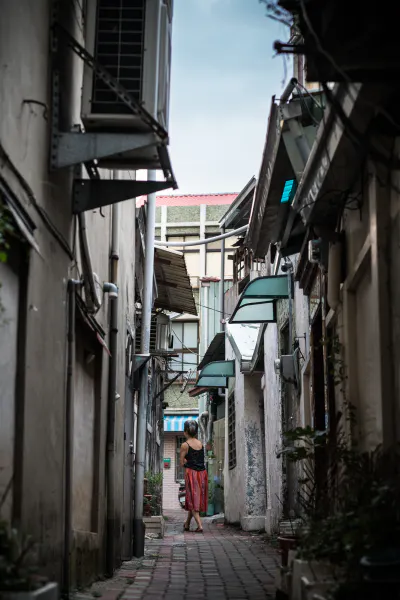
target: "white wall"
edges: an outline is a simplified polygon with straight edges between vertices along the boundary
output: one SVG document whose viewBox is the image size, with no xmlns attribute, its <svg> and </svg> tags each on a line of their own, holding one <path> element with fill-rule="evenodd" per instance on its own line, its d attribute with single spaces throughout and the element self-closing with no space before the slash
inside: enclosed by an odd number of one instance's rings
<svg viewBox="0 0 400 600">
<path fill-rule="evenodd" d="M 279 356 L 278 337 L 278 332 L 276 324 L 268 324 L 264 336 L 264 379 L 263 384 L 265 431 L 266 480 L 267 502 L 265 524 L 265 530 L 269 535 L 276 531 L 282 508 L 281 502 L 282 494 L 282 460 L 276 456 L 282 444 L 282 419 L 281 402 L 280 381 L 274 370 L 274 360 Z"/>
<path fill-rule="evenodd" d="M 230 523 L 239 523 L 244 530 L 263 530 L 265 526 L 266 494 L 263 452 L 263 433 L 261 429 L 261 416 L 262 400 L 261 379 L 260 375 L 243 375 L 240 371 L 240 364 L 236 359 L 236 375 L 233 389 L 228 391 L 226 403 L 225 457 L 224 490 L 225 518 Z M 236 428 L 236 467 L 229 470 L 228 433 L 228 399 L 232 390 L 235 394 Z M 234 354 L 228 340 L 226 340 L 226 360 L 234 359 Z"/>
</svg>

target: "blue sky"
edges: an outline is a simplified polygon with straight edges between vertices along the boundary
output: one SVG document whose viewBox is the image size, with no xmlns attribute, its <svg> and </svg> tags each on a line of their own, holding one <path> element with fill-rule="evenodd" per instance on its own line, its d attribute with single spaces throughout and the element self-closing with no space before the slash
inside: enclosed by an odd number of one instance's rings
<svg viewBox="0 0 400 600">
<path fill-rule="evenodd" d="M 265 7 L 256 0 L 175 0 L 173 28 L 170 123 L 170 154 L 179 189 L 176 193 L 239 192 L 251 177 L 258 174 L 265 137 L 271 96 L 282 92 L 285 70 L 282 57 L 274 57 L 273 42 L 277 39 L 286 40 L 288 36 L 284 26 L 265 17 Z"/>
</svg>

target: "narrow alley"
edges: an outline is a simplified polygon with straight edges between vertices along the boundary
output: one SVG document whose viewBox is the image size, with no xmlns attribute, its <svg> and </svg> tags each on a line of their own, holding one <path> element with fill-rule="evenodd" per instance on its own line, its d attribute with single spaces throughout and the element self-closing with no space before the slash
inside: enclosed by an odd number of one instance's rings
<svg viewBox="0 0 400 600">
<path fill-rule="evenodd" d="M 253 600 L 275 597 L 275 572 L 278 562 L 278 553 L 266 543 L 264 536 L 244 532 L 236 528 L 213 522 L 208 519 L 204 519 L 204 534 L 183 533 L 184 512 L 170 512 L 167 516 L 167 525 L 164 539 L 147 540 L 145 559 L 125 562 L 113 579 L 94 584 L 88 593 L 77 595 L 74 600 L 89 600 L 94 597 L 99 597 L 103 600 L 132 600 L 160 598 L 178 600 L 204 598 L 208 600 L 243 599 L 251 598 Z"/>
</svg>

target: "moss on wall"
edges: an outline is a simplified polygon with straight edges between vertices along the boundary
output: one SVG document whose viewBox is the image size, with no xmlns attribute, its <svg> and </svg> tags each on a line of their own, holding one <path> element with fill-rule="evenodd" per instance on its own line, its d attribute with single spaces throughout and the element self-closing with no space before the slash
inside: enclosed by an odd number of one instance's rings
<svg viewBox="0 0 400 600">
<path fill-rule="evenodd" d="M 219 221 L 222 216 L 226 213 L 229 207 L 228 205 L 210 205 L 212 206 L 207 206 L 206 213 L 206 220 L 209 221 Z"/>
<path fill-rule="evenodd" d="M 173 384 L 164 392 L 164 401 L 168 403 L 168 408 L 180 408 L 184 409 L 189 408 L 198 408 L 198 399 L 189 397 L 187 389 L 183 394 L 180 393 L 181 387 L 180 385 Z M 188 386 L 189 388 L 192 386 Z"/>
<path fill-rule="evenodd" d="M 172 207 L 168 207 L 167 212 L 167 223 L 180 222 L 199 222 L 200 218 L 200 206 L 174 206 Z"/>
</svg>

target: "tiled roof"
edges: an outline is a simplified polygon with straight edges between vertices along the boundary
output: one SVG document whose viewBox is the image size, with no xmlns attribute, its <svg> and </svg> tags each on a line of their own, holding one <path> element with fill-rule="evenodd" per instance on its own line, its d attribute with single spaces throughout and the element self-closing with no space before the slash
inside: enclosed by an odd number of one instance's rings
<svg viewBox="0 0 400 600">
<path fill-rule="evenodd" d="M 177 207 L 182 206 L 196 206 L 204 204 L 209 205 L 230 205 L 235 200 L 239 193 L 217 193 L 215 194 L 179 195 L 161 196 L 157 196 L 156 202 L 156 206 L 173 206 Z M 137 206 L 143 206 L 145 199 L 144 195 L 141 197 L 137 198 Z"/>
</svg>

